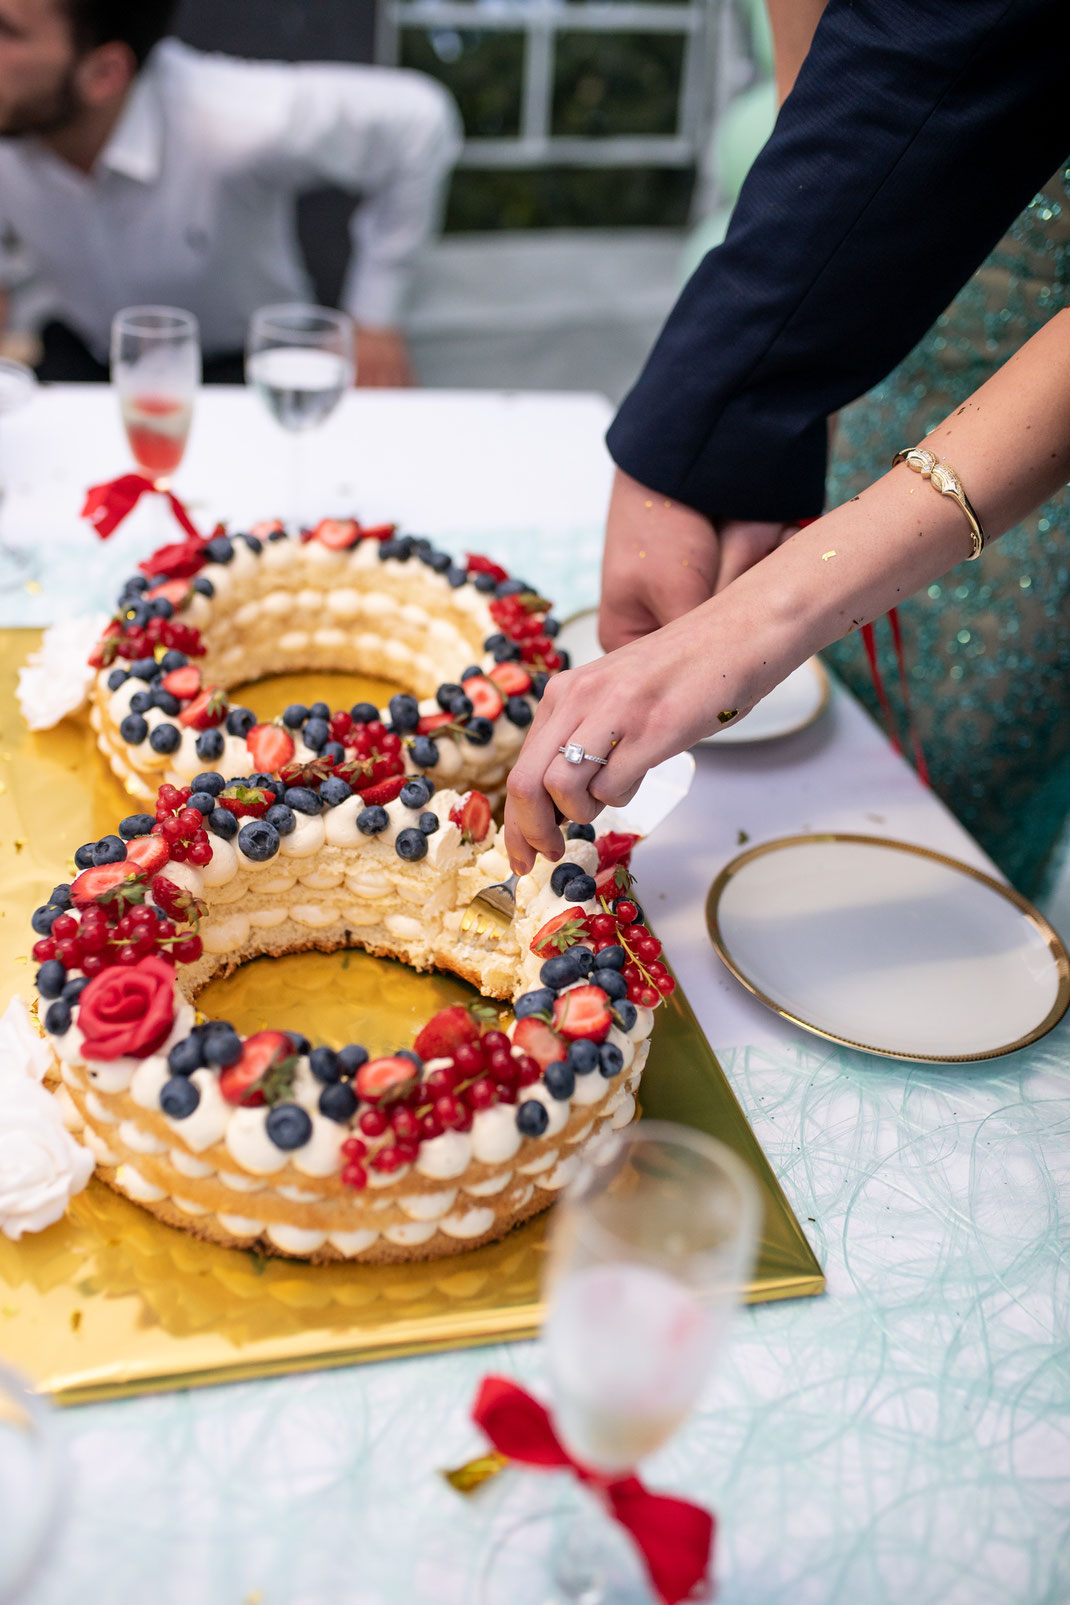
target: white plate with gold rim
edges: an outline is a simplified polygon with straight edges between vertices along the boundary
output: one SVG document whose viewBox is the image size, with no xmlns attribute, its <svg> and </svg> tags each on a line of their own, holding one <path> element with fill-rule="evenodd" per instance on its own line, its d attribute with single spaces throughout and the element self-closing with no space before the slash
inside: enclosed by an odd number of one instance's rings
<svg viewBox="0 0 1070 1605">
<path fill-rule="evenodd" d="M 743 718 L 702 739 L 700 744 L 721 746 L 751 744 L 779 738 L 806 728 L 820 717 L 829 700 L 829 677 L 821 661 L 815 656 L 795 670 Z M 603 655 L 597 636 L 597 609 L 590 609 L 573 615 L 562 623 L 557 642 L 569 651 L 572 667 L 578 667 Z"/>
<path fill-rule="evenodd" d="M 715 949 L 732 973 L 757 997 L 784 1018 L 824 1038 L 879 1055 L 932 1063 L 968 1062 L 1000 1056 L 1037 1040 L 1056 1025 L 1070 1003 L 1070 957 L 1056 932 L 1026 900 L 1010 888 L 963 863 L 917 846 L 864 835 L 816 835 L 784 838 L 749 849 L 729 863 L 713 883 L 707 901 L 707 924 Z"/>
</svg>

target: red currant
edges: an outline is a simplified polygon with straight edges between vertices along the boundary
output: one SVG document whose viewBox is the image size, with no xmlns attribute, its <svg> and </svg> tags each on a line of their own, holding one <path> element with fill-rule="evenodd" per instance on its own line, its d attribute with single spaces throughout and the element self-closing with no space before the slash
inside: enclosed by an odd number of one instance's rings
<svg viewBox="0 0 1070 1605">
<path fill-rule="evenodd" d="M 55 957 L 68 970 L 79 967 L 82 955 L 81 944 L 76 938 L 70 938 L 56 943 Z"/>
<path fill-rule="evenodd" d="M 511 1069 L 513 1061 L 511 1052 L 507 1049 L 496 1048 L 487 1056 L 487 1067 L 496 1075 L 500 1074 L 503 1070 L 507 1071 Z"/>
<path fill-rule="evenodd" d="M 364 1166 L 354 1161 L 346 1165 L 342 1170 L 341 1177 L 343 1184 L 355 1190 L 361 1190 L 366 1187 L 368 1178 L 366 1170 Z"/>
<path fill-rule="evenodd" d="M 398 1169 L 402 1161 L 397 1146 L 383 1146 L 371 1161 L 373 1168 L 381 1172 L 388 1173 Z"/>
<path fill-rule="evenodd" d="M 467 1090 L 466 1101 L 469 1108 L 473 1110 L 479 1110 L 487 1108 L 494 1104 L 496 1100 L 496 1085 L 488 1076 L 483 1076 L 474 1081 Z"/>
<path fill-rule="evenodd" d="M 484 1038 L 483 1043 L 475 1042 L 463 1043 L 454 1053 L 454 1063 L 458 1071 L 465 1076 L 476 1074 L 484 1067 Z"/>
<path fill-rule="evenodd" d="M 596 942 L 608 939 L 612 943 L 616 942 L 618 929 L 616 919 L 610 914 L 600 914 L 588 918 L 587 927 L 590 935 Z"/>
<path fill-rule="evenodd" d="M 539 1063 L 532 1056 L 524 1055 L 516 1061 L 519 1071 L 518 1077 L 519 1085 L 523 1087 L 532 1085 L 540 1079 L 542 1072 Z"/>
<path fill-rule="evenodd" d="M 632 933 L 629 931 L 629 941 L 637 957 L 645 963 L 649 964 L 658 959 L 662 950 L 661 943 L 654 937 L 648 934 L 632 942 Z"/>
<path fill-rule="evenodd" d="M 213 853 L 213 848 L 207 840 L 195 840 L 188 848 L 187 858 L 190 863 L 198 867 L 203 867 L 212 861 Z"/>
<path fill-rule="evenodd" d="M 408 1108 L 400 1108 L 393 1114 L 391 1122 L 395 1136 L 401 1143 L 408 1143 L 416 1140 L 418 1133 L 418 1123 L 415 1115 Z"/>
<path fill-rule="evenodd" d="M 128 938 L 133 935 L 136 923 L 131 913 L 129 912 L 121 916 L 116 925 L 116 934 L 120 937 L 124 939 Z"/>
<path fill-rule="evenodd" d="M 443 1134 L 444 1127 L 438 1116 L 432 1111 L 421 1117 L 419 1121 L 419 1135 L 422 1140 L 432 1140 Z"/>
<path fill-rule="evenodd" d="M 158 919 L 153 918 L 153 924 L 157 937 L 161 940 L 167 940 L 173 937 L 176 932 L 176 925 L 169 919 Z"/>
<path fill-rule="evenodd" d="M 179 822 L 182 826 L 184 835 L 191 836 L 196 832 L 200 831 L 203 817 L 197 809 L 183 806 L 178 816 Z"/>
<path fill-rule="evenodd" d="M 347 711 L 339 711 L 332 714 L 329 723 L 331 739 L 342 742 L 352 729 L 353 723 L 352 716 Z"/>
<path fill-rule="evenodd" d="M 675 978 L 667 974 L 657 978 L 656 984 L 658 992 L 664 997 L 669 997 L 674 993 L 677 987 L 677 982 Z"/>
<path fill-rule="evenodd" d="M 45 962 L 55 958 L 56 942 L 49 936 L 38 941 L 32 947 L 32 956 L 36 962 Z"/>
<path fill-rule="evenodd" d="M 186 862 L 189 856 L 187 844 L 183 841 L 179 840 L 170 843 L 169 848 L 169 856 L 172 862 Z"/>
<path fill-rule="evenodd" d="M 481 1040 L 482 1048 L 486 1054 L 492 1054 L 497 1050 L 511 1051 L 511 1044 L 509 1038 L 501 1030 L 492 1030 L 485 1033 Z"/>
<path fill-rule="evenodd" d="M 411 1163 L 415 1161 L 418 1155 L 418 1141 L 400 1141 L 395 1146 L 395 1151 L 398 1155 L 401 1163 Z"/>
<path fill-rule="evenodd" d="M 124 945 L 119 951 L 117 961 L 120 965 L 127 966 L 131 966 L 137 963 L 141 956 L 137 951 L 134 945 Z"/>
<path fill-rule="evenodd" d="M 167 842 L 174 845 L 183 835 L 183 827 L 178 816 L 170 815 L 162 821 L 162 834 Z"/>
<path fill-rule="evenodd" d="M 367 1146 L 361 1139 L 354 1136 L 345 1140 L 341 1146 L 341 1153 L 347 1160 L 359 1160 L 367 1156 Z"/>
<path fill-rule="evenodd" d="M 621 972 L 629 987 L 633 984 L 642 984 L 644 978 L 641 970 L 637 964 L 633 962 L 628 962 L 623 967 Z"/>
<path fill-rule="evenodd" d="M 79 928 L 78 921 L 72 916 L 68 914 L 62 914 L 54 921 L 51 931 L 52 936 L 58 941 L 74 937 L 78 934 Z"/>
<path fill-rule="evenodd" d="M 372 1108 L 361 1114 L 358 1123 L 360 1128 L 364 1135 L 370 1138 L 376 1138 L 383 1135 L 388 1127 L 388 1121 L 386 1116 L 382 1111 Z"/>
<path fill-rule="evenodd" d="M 177 940 L 172 947 L 172 953 L 177 962 L 185 964 L 195 963 L 202 955 L 203 949 L 203 944 L 199 935 L 191 934 Z"/>
<path fill-rule="evenodd" d="M 638 907 L 632 900 L 625 898 L 619 898 L 614 905 L 614 913 L 618 924 L 624 926 L 632 924 L 638 918 Z"/>
<path fill-rule="evenodd" d="M 433 1099 L 443 1094 L 451 1093 L 455 1088 L 460 1077 L 455 1066 L 444 1066 L 430 1073 L 423 1084 L 423 1089 Z"/>
<path fill-rule="evenodd" d="M 650 1008 L 655 1007 L 660 1000 L 660 994 L 655 988 L 648 986 L 643 986 L 639 991 L 638 1002 L 644 1006 Z"/>
<path fill-rule="evenodd" d="M 83 974 L 91 978 L 100 973 L 106 966 L 106 961 L 102 953 L 96 952 L 90 952 L 84 957 L 81 966 Z"/>
</svg>

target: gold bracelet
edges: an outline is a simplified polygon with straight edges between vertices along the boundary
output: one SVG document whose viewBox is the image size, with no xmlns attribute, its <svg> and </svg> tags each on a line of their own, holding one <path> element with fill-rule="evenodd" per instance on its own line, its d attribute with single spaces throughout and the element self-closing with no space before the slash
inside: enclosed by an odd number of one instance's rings
<svg viewBox="0 0 1070 1605">
<path fill-rule="evenodd" d="M 950 465 L 937 459 L 933 452 L 921 446 L 898 451 L 892 461 L 893 466 L 903 462 L 910 468 L 930 481 L 940 494 L 951 497 L 964 513 L 970 527 L 972 549 L 967 560 L 975 560 L 980 557 L 985 545 L 985 535 L 977 515 L 966 494 L 960 478 Z"/>
</svg>

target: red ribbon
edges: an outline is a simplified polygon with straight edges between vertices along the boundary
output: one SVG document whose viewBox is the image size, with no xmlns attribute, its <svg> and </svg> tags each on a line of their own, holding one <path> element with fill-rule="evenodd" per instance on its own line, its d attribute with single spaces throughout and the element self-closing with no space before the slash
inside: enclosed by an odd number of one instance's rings
<svg viewBox="0 0 1070 1605">
<path fill-rule="evenodd" d="M 626 1529 L 639 1550 L 654 1589 L 665 1605 L 677 1605 L 708 1585 L 716 1520 L 709 1511 L 683 1500 L 650 1492 L 634 1475 L 609 1478 L 575 1461 L 559 1441 L 546 1408 L 528 1393 L 506 1378 L 491 1376 L 482 1380 L 472 1416 L 500 1454 L 519 1464 L 547 1469 L 568 1469 L 602 1497 L 610 1514 Z"/>
<path fill-rule="evenodd" d="M 145 492 L 157 492 L 166 496 L 176 519 L 189 536 L 201 538 L 182 502 L 169 490 L 140 474 L 130 473 L 113 480 L 90 488 L 87 492 L 81 516 L 91 522 L 101 540 L 109 537 L 134 508 Z"/>
</svg>

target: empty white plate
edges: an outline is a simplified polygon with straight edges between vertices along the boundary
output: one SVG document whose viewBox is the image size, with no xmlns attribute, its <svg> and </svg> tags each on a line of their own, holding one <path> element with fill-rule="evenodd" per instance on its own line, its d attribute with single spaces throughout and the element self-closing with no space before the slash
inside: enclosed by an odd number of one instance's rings
<svg viewBox="0 0 1070 1605">
<path fill-rule="evenodd" d="M 702 739 L 704 745 L 752 744 L 785 736 L 804 728 L 816 720 L 827 705 L 829 694 L 828 674 L 817 657 L 810 659 L 793 672 L 741 720 Z M 557 642 L 569 651 L 572 666 L 577 667 L 590 662 L 603 655 L 597 636 L 597 609 L 591 609 L 572 616 L 562 624 Z"/>
<path fill-rule="evenodd" d="M 964 864 L 919 847 L 869 836 L 811 836 L 786 838 L 752 848 L 728 864 L 711 887 L 707 903 L 707 927 L 720 958 L 752 993 L 783 1017 L 825 1038 L 881 1055 L 928 1062 L 974 1061 L 1003 1055 L 1040 1038 L 1058 1022 L 1070 1002 L 1070 961 L 1065 947 L 1048 922 L 1013 890 Z"/>
</svg>

